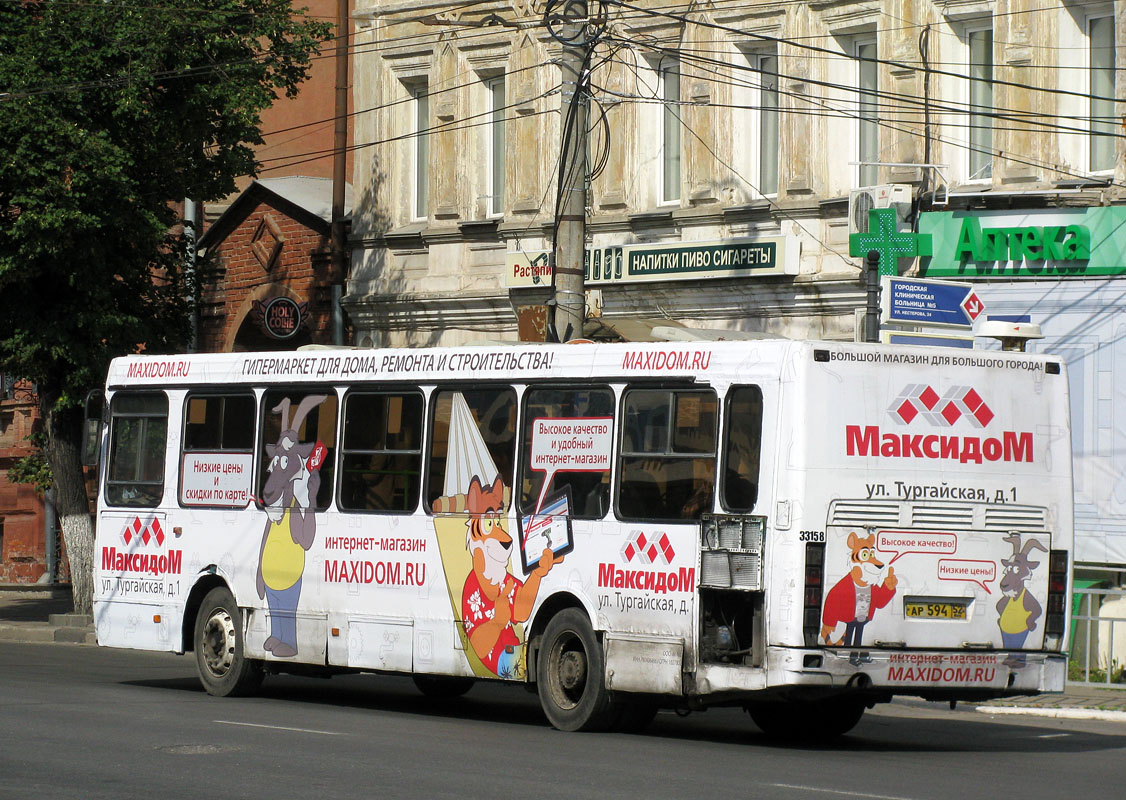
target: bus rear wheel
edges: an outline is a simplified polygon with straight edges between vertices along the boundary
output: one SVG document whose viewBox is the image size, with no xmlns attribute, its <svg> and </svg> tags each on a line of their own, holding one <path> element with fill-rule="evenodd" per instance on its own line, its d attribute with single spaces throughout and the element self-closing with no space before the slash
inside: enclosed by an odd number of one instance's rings
<svg viewBox="0 0 1126 800">
<path fill-rule="evenodd" d="M 608 729 L 619 715 L 620 709 L 611 703 L 610 694 L 605 685 L 605 660 L 603 650 L 585 614 L 571 607 L 562 611 L 551 619 L 544 633 L 537 661 L 537 688 L 542 708 L 550 724 L 561 731 L 595 731 Z"/>
<path fill-rule="evenodd" d="M 243 696 L 254 693 L 261 685 L 264 675 L 262 662 L 245 657 L 240 611 L 227 587 L 217 587 L 207 593 L 198 611 L 194 632 L 194 648 L 199 678 L 205 690 L 213 696 Z"/>
</svg>

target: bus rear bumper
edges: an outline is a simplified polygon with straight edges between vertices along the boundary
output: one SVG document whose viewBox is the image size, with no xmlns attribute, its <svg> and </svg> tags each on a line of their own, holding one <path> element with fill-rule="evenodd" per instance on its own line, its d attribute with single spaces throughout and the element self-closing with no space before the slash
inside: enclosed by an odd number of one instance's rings
<svg viewBox="0 0 1126 800">
<path fill-rule="evenodd" d="M 1063 691 L 1066 679 L 1066 657 L 1057 653 L 992 651 L 986 652 L 908 651 L 824 649 L 808 650 L 777 648 L 767 652 L 771 687 L 800 686 L 863 689 L 890 695 L 919 695 L 952 699 L 960 696 L 981 698 Z"/>
</svg>

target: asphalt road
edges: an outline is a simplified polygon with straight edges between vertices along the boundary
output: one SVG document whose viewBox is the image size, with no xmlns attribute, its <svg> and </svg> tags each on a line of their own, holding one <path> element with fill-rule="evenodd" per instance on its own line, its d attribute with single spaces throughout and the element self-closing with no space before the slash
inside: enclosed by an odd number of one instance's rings
<svg viewBox="0 0 1126 800">
<path fill-rule="evenodd" d="M 434 702 L 421 697 L 407 678 L 340 675 L 330 680 L 271 676 L 257 698 L 214 699 L 199 689 L 191 657 L 70 646 L 0 643 L 0 798 L 146 798 L 301 798 L 311 800 L 342 798 L 568 798 L 762 798 L 769 800 L 846 797 L 870 798 L 1023 800 L 1121 797 L 1126 783 L 1126 724 L 1001 717 L 917 703 L 897 703 L 870 711 L 851 734 L 830 748 L 805 748 L 771 743 L 738 709 L 715 709 L 684 718 L 662 712 L 646 734 L 564 734 L 549 728 L 542 718 L 535 696 L 515 687 L 479 685 L 460 701 Z"/>
</svg>

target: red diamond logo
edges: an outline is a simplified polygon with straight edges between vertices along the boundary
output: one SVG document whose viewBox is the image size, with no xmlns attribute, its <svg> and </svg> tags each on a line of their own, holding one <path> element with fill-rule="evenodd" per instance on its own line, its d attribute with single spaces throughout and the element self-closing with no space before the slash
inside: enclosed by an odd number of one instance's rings
<svg viewBox="0 0 1126 800">
<path fill-rule="evenodd" d="M 954 402 L 949 402 L 940 413 L 942 417 L 946 420 L 949 425 L 953 425 L 961 415 L 961 411 Z"/>
<path fill-rule="evenodd" d="M 656 560 L 657 557 L 660 553 L 655 545 L 651 545 L 647 549 L 645 553 L 650 563 Z"/>
<path fill-rule="evenodd" d="M 675 553 L 668 539 L 667 534 L 663 534 L 659 542 L 666 563 L 671 563 L 671 561 L 675 555 Z"/>
<path fill-rule="evenodd" d="M 150 527 L 154 534 L 158 545 L 162 545 L 165 538 L 163 531 L 158 520 L 154 519 Z"/>
<path fill-rule="evenodd" d="M 927 410 L 933 410 L 940 398 L 938 394 L 934 391 L 932 387 L 927 386 L 925 390 L 919 395 L 919 399 L 923 404 Z"/>
<path fill-rule="evenodd" d="M 627 543 L 627 544 L 623 552 L 627 561 L 632 561 L 636 552 L 634 548 L 632 543 Z"/>
<path fill-rule="evenodd" d="M 906 400 L 898 407 L 897 412 L 900 417 L 905 423 L 909 423 L 917 416 L 918 412 L 910 400 Z"/>
<path fill-rule="evenodd" d="M 971 412 L 975 412 L 984 402 L 974 389 L 970 388 L 963 397 L 963 401 Z"/>
<path fill-rule="evenodd" d="M 131 529 L 127 525 L 123 533 L 123 538 L 126 545 L 130 543 L 133 537 Z"/>
<path fill-rule="evenodd" d="M 645 549 L 647 542 L 646 538 L 643 532 L 638 532 L 635 538 L 635 542 L 637 547 L 639 551 Z"/>
<path fill-rule="evenodd" d="M 151 539 L 151 535 L 148 529 L 145 529 L 141 536 L 141 538 L 144 544 L 147 545 Z"/>
<path fill-rule="evenodd" d="M 138 517 L 133 520 L 132 526 L 134 533 L 139 533 L 142 527 L 142 524 Z"/>
<path fill-rule="evenodd" d="M 996 416 L 983 402 L 980 407 L 972 413 L 974 417 L 983 428 Z"/>
</svg>

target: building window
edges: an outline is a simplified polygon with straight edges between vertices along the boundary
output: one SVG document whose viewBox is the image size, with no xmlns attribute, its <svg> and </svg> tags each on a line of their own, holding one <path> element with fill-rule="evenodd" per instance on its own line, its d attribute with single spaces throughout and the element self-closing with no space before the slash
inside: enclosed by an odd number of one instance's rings
<svg viewBox="0 0 1126 800">
<path fill-rule="evenodd" d="M 506 169 L 505 158 L 505 123 L 506 119 L 505 80 L 503 76 L 486 81 L 488 109 L 487 178 L 488 210 L 489 216 L 498 216 L 504 214 Z"/>
<path fill-rule="evenodd" d="M 681 150 L 680 67 L 678 62 L 661 62 L 658 71 L 659 91 L 662 102 L 661 181 L 661 193 L 660 200 L 661 204 L 679 202 L 681 195 Z"/>
<path fill-rule="evenodd" d="M 857 64 L 858 109 L 857 118 L 857 159 L 860 163 L 857 175 L 859 186 L 872 186 L 878 182 L 878 167 L 875 162 L 879 162 L 879 68 L 877 57 L 877 42 L 875 38 L 857 41 L 855 49 Z"/>
<path fill-rule="evenodd" d="M 733 72 L 732 85 L 732 106 L 733 161 L 735 176 L 745 188 L 748 199 L 776 195 L 778 186 L 779 129 L 778 58 L 774 53 L 742 52 L 736 62 L 740 67 Z"/>
<path fill-rule="evenodd" d="M 969 55 L 968 64 L 968 180 L 991 180 L 993 173 L 993 33 L 991 28 L 967 29 L 966 35 Z"/>
<path fill-rule="evenodd" d="M 411 166 L 412 220 L 425 220 L 428 216 L 429 148 L 429 96 L 427 84 L 419 84 L 410 87 L 411 139 L 410 162 Z"/>
<path fill-rule="evenodd" d="M 1115 161 L 1115 99 L 1116 95 L 1115 74 L 1115 29 L 1113 16 L 1091 17 L 1087 22 L 1089 79 L 1089 170 L 1093 172 L 1113 170 Z"/>
</svg>

